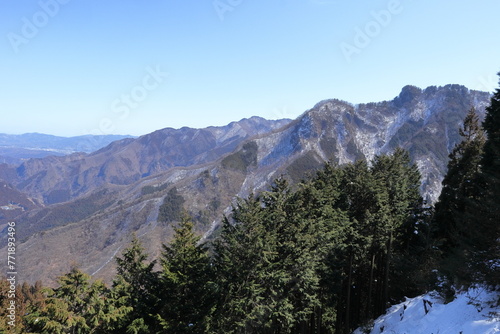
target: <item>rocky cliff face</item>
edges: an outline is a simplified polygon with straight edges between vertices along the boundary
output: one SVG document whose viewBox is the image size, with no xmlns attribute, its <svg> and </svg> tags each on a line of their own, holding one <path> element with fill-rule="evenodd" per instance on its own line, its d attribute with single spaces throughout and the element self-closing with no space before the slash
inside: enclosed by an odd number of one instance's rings
<svg viewBox="0 0 500 334">
<path fill-rule="evenodd" d="M 408 149 L 422 174 L 422 192 L 430 202 L 437 200 L 446 168 L 448 153 L 459 140 L 458 129 L 468 110 L 474 106 L 482 117 L 491 97 L 488 93 L 473 91 L 458 85 L 422 89 L 407 85 L 393 101 L 355 105 L 339 100 L 323 100 L 293 121 L 268 122 L 257 117 L 223 126 L 203 129 L 164 129 L 139 138 L 119 141 L 89 155 L 80 154 L 31 160 L 14 171 L 1 166 L 0 175 L 11 175 L 17 188 L 44 202 L 45 208 L 31 210 L 18 217 L 19 235 L 23 241 L 18 247 L 23 259 L 19 271 L 25 280 L 32 281 L 41 278 L 49 282 L 69 269 L 70 265 L 76 263 L 84 270 L 101 278 L 108 279 L 113 276 L 114 256 L 127 246 L 133 231 L 139 236 L 153 257 L 158 255 L 162 243 L 167 242 L 172 234 L 172 222 L 158 222 L 158 212 L 168 191 L 175 186 L 186 201 L 184 207 L 195 218 L 197 230 L 208 238 L 217 227 L 223 214 L 227 214 L 235 196 L 246 197 L 249 193 L 265 189 L 272 180 L 283 174 L 293 181 L 298 181 L 321 166 L 327 159 L 341 164 L 362 158 L 371 159 L 378 154 L 389 152 L 399 145 Z"/>
<path fill-rule="evenodd" d="M 275 169 L 283 165 L 284 157 L 296 163 L 286 168 L 294 177 L 297 170 L 311 169 L 327 160 L 341 164 L 363 158 L 370 160 L 376 155 L 389 152 L 399 146 L 409 150 L 413 160 L 419 167 L 423 179 L 422 192 L 430 203 L 436 201 L 441 191 L 441 182 L 446 169 L 449 152 L 460 139 L 458 130 L 466 113 L 471 107 L 475 107 L 481 118 L 484 117 L 485 107 L 489 105 L 490 94 L 484 92 L 472 91 L 460 85 L 448 85 L 444 87 L 429 87 L 423 90 L 412 86 L 405 86 L 399 95 L 391 101 L 355 105 L 339 100 L 329 100 L 321 101 L 280 132 L 256 140 L 259 147 L 259 166 L 273 165 Z"/>
</svg>

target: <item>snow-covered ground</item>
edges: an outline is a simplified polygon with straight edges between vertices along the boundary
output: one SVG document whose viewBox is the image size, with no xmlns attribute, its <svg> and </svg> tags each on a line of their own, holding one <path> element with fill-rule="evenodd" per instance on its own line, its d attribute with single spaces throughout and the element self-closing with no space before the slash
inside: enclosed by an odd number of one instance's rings
<svg viewBox="0 0 500 334">
<path fill-rule="evenodd" d="M 476 288 L 458 294 L 455 300 L 447 304 L 444 303 L 437 293 L 429 293 L 425 295 L 409 299 L 402 303 L 391 307 L 386 314 L 375 320 L 371 331 L 358 329 L 353 334 L 361 334 L 365 333 L 376 334 L 384 333 L 393 334 L 487 334 L 500 333 L 500 313 L 499 302 L 500 294 L 496 292 L 490 292 L 483 288 Z"/>
</svg>

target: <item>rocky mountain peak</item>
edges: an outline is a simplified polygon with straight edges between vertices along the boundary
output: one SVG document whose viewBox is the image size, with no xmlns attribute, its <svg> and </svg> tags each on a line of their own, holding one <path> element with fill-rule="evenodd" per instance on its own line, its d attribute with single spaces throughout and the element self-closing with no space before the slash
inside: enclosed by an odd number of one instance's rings
<svg viewBox="0 0 500 334">
<path fill-rule="evenodd" d="M 433 86 L 422 89 L 408 84 L 402 89 L 400 94 L 390 101 L 354 105 L 338 99 L 330 99 L 321 101 L 288 126 L 288 133 L 281 138 L 273 138 L 275 145 L 266 156 L 260 152 L 261 160 L 269 164 L 271 160 L 280 161 L 284 155 L 299 156 L 307 154 L 308 158 L 297 158 L 301 165 L 311 167 L 327 160 L 332 160 L 341 164 L 363 158 L 370 160 L 377 154 L 387 153 L 399 146 L 409 150 L 412 157 L 419 167 L 423 177 L 422 191 L 430 202 L 436 201 L 441 189 L 441 180 L 446 170 L 448 154 L 459 139 L 458 130 L 465 115 L 470 108 L 474 106 L 482 118 L 491 94 L 471 90 L 459 85 Z M 261 146 L 267 148 L 272 145 L 266 144 Z"/>
<path fill-rule="evenodd" d="M 420 97 L 422 93 L 422 89 L 419 88 L 415 86 L 410 85 L 406 85 L 408 86 L 403 87 L 401 92 L 400 93 L 393 101 L 394 105 L 399 108 L 407 106 Z"/>
</svg>

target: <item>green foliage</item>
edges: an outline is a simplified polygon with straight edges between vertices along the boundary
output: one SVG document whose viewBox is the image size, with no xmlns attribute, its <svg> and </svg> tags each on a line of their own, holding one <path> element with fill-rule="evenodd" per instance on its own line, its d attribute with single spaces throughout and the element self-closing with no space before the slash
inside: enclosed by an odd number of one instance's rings
<svg viewBox="0 0 500 334">
<path fill-rule="evenodd" d="M 257 165 L 257 156 L 258 146 L 255 141 L 251 141 L 244 144 L 241 150 L 228 156 L 223 159 L 221 163 L 224 168 L 237 171 L 244 173 L 247 171 L 248 167 Z"/>
<path fill-rule="evenodd" d="M 311 174 L 319 169 L 322 165 L 321 161 L 313 151 L 311 151 L 293 161 L 287 168 L 287 174 L 291 177 L 294 182 L 299 182 L 308 172 Z"/>
<path fill-rule="evenodd" d="M 348 143 L 345 151 L 353 156 L 355 161 L 363 159 L 365 159 L 365 157 L 363 153 L 359 150 L 355 143 L 353 139 L 351 139 Z"/>
<path fill-rule="evenodd" d="M 184 197 L 178 193 L 177 188 L 173 186 L 169 191 L 164 199 L 163 203 L 159 209 L 158 222 L 167 222 L 180 221 L 182 216 L 183 209 L 183 205 L 185 201 Z"/>
<path fill-rule="evenodd" d="M 114 324 L 120 334 L 124 332 L 137 334 L 148 333 L 160 327 L 154 315 L 159 304 L 159 297 L 157 294 L 159 283 L 158 275 L 153 269 L 155 265 L 155 261 L 147 262 L 148 257 L 140 242 L 134 234 L 131 245 L 123 252 L 121 257 L 116 258 L 117 266 L 117 275 L 113 282 L 113 287 L 111 293 L 113 304 L 116 309 L 122 310 L 123 317 L 118 319 Z"/>
<path fill-rule="evenodd" d="M 408 153 L 398 148 L 392 155 L 376 156 L 371 167 L 363 160 L 342 167 L 340 172 L 336 172 L 335 185 L 336 200 L 333 205 L 337 210 L 341 210 L 348 220 L 339 231 L 342 231 L 340 241 L 334 244 L 330 261 L 332 265 L 329 275 L 337 281 L 336 298 L 336 327 L 338 331 L 348 333 L 356 326 L 385 311 L 388 302 L 399 300 L 402 296 L 399 291 L 399 282 L 392 279 L 400 271 L 400 264 L 396 259 L 403 256 L 403 241 L 411 238 L 415 231 L 417 213 L 422 205 L 418 190 L 420 183 L 420 176 L 415 165 L 411 164 Z M 319 173 L 321 184 L 327 190 L 328 179 Z M 405 254 L 409 259 L 419 257 L 421 254 Z M 414 267 L 408 271 L 417 272 L 419 268 Z M 405 281 L 406 288 L 413 283 Z"/>
<path fill-rule="evenodd" d="M 493 286 L 500 284 L 500 272 L 498 263 L 500 256 L 500 226 L 499 222 L 500 212 L 500 89 L 497 89 L 491 100 L 491 105 L 486 109 L 487 113 L 483 125 L 486 136 L 473 109 L 465 119 L 459 133 L 463 140 L 451 151 L 448 171 L 443 181 L 443 190 L 436 207 L 434 221 L 437 227 L 435 234 L 436 242 L 442 254 L 441 272 L 449 283 L 444 292 L 451 291 L 453 285 L 458 287 L 485 282 Z"/>
<path fill-rule="evenodd" d="M 479 181 L 482 191 L 480 199 L 476 208 L 477 213 L 474 222 L 477 227 L 475 230 L 476 248 L 471 250 L 473 262 L 486 281 L 494 286 L 500 284 L 500 268 L 499 264 L 500 254 L 500 226 L 499 222 L 500 212 L 500 88 L 498 88 L 491 99 L 491 105 L 485 110 L 487 111 L 483 125 L 485 131 L 487 135 L 487 139 L 484 146 L 484 151 L 481 162 L 482 168 L 479 175 Z"/>
<path fill-rule="evenodd" d="M 59 287 L 55 289 L 44 288 L 45 295 L 44 299 L 31 305 L 29 311 L 25 317 L 27 332 L 45 333 L 49 334 L 70 333 L 105 333 L 112 329 L 112 323 L 116 322 L 119 318 L 123 316 L 123 310 L 114 308 L 109 297 L 109 291 L 102 282 L 98 281 L 91 283 L 89 275 L 85 274 L 76 268 L 73 268 L 68 274 L 64 275 L 59 278 Z"/>
<path fill-rule="evenodd" d="M 86 276 L 75 272 L 60 281 L 61 286 L 48 295 L 42 313 L 45 326 L 56 332 L 78 327 L 82 333 L 94 328 L 111 333 L 345 333 L 384 311 L 388 302 L 402 299 L 406 287 L 417 286 L 411 278 L 423 268 L 418 265 L 423 256 L 426 243 L 414 235 L 424 231 L 427 223 L 420 215 L 419 175 L 415 166 L 410 164 L 408 153 L 398 149 L 391 155 L 377 156 L 371 165 L 363 160 L 341 167 L 328 163 L 312 178 L 303 182 L 294 192 L 283 178 L 276 180 L 269 191 L 236 202 L 231 217 L 225 219 L 219 237 L 213 242 L 211 257 L 193 230 L 193 223 L 185 216 L 175 230 L 173 242 L 164 246 L 161 258 L 162 270 L 154 272 L 155 261 L 149 262 L 143 248 L 136 238 L 117 260 L 117 275 L 110 290 L 97 283 L 90 285 Z M 164 213 L 166 205 L 181 210 L 183 199 L 173 187 L 165 197 Z M 215 200 L 210 206 L 215 208 L 219 205 Z M 69 317 L 75 321 L 68 326 Z"/>
<path fill-rule="evenodd" d="M 410 164 L 407 151 L 398 150 L 391 156 L 378 156 L 370 169 L 364 160 L 341 168 L 329 164 L 294 194 L 290 191 L 285 181 L 279 179 L 270 191 L 238 203 L 233 212 L 232 222 L 226 220 L 221 235 L 214 248 L 214 262 L 221 291 L 221 298 L 217 306 L 216 322 L 213 326 L 218 332 L 239 333 L 247 332 L 264 333 L 294 333 L 303 331 L 332 333 L 336 330 L 347 332 L 364 320 L 361 312 L 377 313 L 384 309 L 389 297 L 402 298 L 390 294 L 396 284 L 390 282 L 390 277 L 395 271 L 391 255 L 399 250 L 399 239 L 414 231 L 407 226 L 421 204 L 419 192 L 420 176 L 415 165 Z M 376 255 L 378 268 L 371 261 Z M 357 292 L 354 296 L 354 285 Z"/>
<path fill-rule="evenodd" d="M 203 246 L 199 244 L 200 238 L 194 234 L 193 224 L 188 217 L 184 216 L 180 225 L 174 228 L 175 232 L 174 239 L 169 245 L 165 245 L 161 258 L 162 268 L 160 275 L 160 294 L 162 302 L 157 316 L 160 320 L 165 333 L 206 333 L 208 326 L 208 321 L 212 306 L 214 292 L 208 252 Z"/>
<path fill-rule="evenodd" d="M 161 185 L 153 186 L 149 185 L 145 186 L 141 189 L 141 193 L 143 196 L 166 190 L 170 185 L 170 183 L 168 182 Z"/>
<path fill-rule="evenodd" d="M 464 119 L 463 124 L 459 131 L 462 141 L 455 146 L 449 156 L 448 171 L 443 181 L 443 187 L 439 200 L 436 204 L 434 220 L 436 225 L 435 237 L 443 256 L 442 271 L 450 283 L 470 285 L 473 280 L 474 272 L 464 265 L 467 261 L 467 249 L 466 244 L 472 241 L 471 234 L 476 227 L 471 224 L 471 218 L 474 213 L 474 203 L 481 191 L 477 186 L 477 180 L 480 169 L 480 162 L 485 141 L 485 135 L 479 124 L 479 119 L 473 107 Z"/>
</svg>

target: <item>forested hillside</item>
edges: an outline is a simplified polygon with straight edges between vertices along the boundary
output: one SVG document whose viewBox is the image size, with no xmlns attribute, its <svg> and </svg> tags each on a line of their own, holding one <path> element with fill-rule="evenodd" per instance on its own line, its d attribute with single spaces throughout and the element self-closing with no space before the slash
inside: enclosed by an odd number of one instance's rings
<svg viewBox="0 0 500 334">
<path fill-rule="evenodd" d="M 500 284 L 499 266 L 500 168 L 500 88 L 492 98 L 484 122 L 480 124 L 474 109 L 470 110 L 459 131 L 462 141 L 452 150 L 441 196 L 434 208 L 424 203 L 419 190 L 422 181 L 419 170 L 406 150 L 397 147 L 392 153 L 376 155 L 369 162 L 363 159 L 341 165 L 331 161 L 309 178 L 292 185 L 283 177 L 277 179 L 264 191 L 238 200 L 211 241 L 202 243 L 189 216 L 172 208 L 180 201 L 175 190 L 170 192 L 171 201 L 165 201 L 164 217 L 181 214 L 181 222 L 175 226 L 173 241 L 164 245 L 159 259 L 149 259 L 138 237 L 116 258 L 117 270 L 111 286 L 95 280 L 76 267 L 60 278 L 56 288 L 42 288 L 43 284 L 17 286 L 17 320 L 13 333 L 236 333 L 282 334 L 287 333 L 349 333 L 383 313 L 390 305 L 401 302 L 405 296 L 415 296 L 437 288 L 444 302 L 453 301 L 455 290 L 480 284 L 493 288 Z M 1 315 L 0 328 L 9 329 L 7 314 Z M 1 292 L 9 292 L 8 282 L 2 279 Z M 7 310 L 8 298 L 1 297 L 2 311 Z"/>
<path fill-rule="evenodd" d="M 474 106 L 481 121 L 492 97 L 490 93 L 471 90 L 461 85 L 447 85 L 441 87 L 431 86 L 424 89 L 406 85 L 393 100 L 356 105 L 335 99 L 321 101 L 294 120 L 270 121 L 256 117 L 241 120 L 222 127 L 167 129 L 159 130 L 136 139 L 118 141 L 94 153 L 29 160 L 17 168 L 0 165 L 0 177 L 14 189 L 39 205 L 35 207 L 24 206 L 8 213 L 14 213 L 23 261 L 19 262 L 19 276 L 32 284 L 39 280 L 50 286 L 55 287 L 57 277 L 69 271 L 73 263 L 78 263 L 81 270 L 110 284 L 115 272 L 114 257 L 127 247 L 134 231 L 145 245 L 146 253 L 154 257 L 159 257 L 162 243 L 169 243 L 173 236 L 172 226 L 179 222 L 181 209 L 185 209 L 193 219 L 195 230 L 210 238 L 230 211 L 235 197 L 247 198 L 250 193 L 268 189 L 274 180 L 282 175 L 293 185 L 312 175 L 328 161 L 341 165 L 359 160 L 372 161 L 376 155 L 391 154 L 398 146 L 408 151 L 412 162 L 417 165 L 421 175 L 420 193 L 429 204 L 437 201 L 446 169 L 448 155 L 460 140 L 459 128 L 469 109 Z M 18 202 L 13 193 L 5 192 L 0 198 L 0 206 Z M 0 239 L 0 247 L 8 246 L 5 232 Z M 10 221 L 0 215 L 0 228 Z"/>
</svg>

